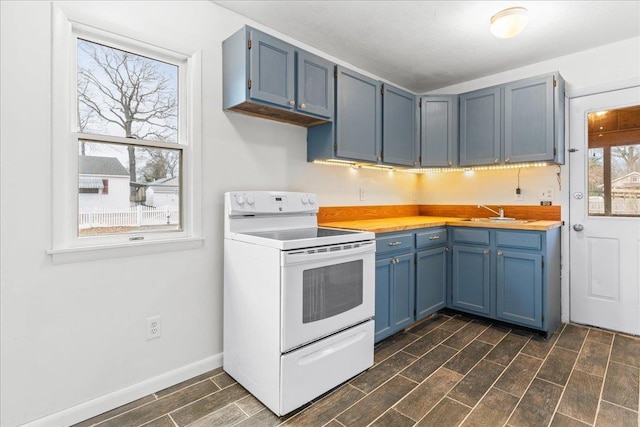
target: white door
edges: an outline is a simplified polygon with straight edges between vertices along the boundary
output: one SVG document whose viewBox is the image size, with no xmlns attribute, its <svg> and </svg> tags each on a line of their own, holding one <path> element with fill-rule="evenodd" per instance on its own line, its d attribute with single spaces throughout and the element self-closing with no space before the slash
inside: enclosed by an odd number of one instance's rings
<svg viewBox="0 0 640 427">
<path fill-rule="evenodd" d="M 570 178 L 570 225 L 570 321 L 640 335 L 640 87 L 626 89 L 570 99 L 570 151 L 569 155 Z"/>
</svg>

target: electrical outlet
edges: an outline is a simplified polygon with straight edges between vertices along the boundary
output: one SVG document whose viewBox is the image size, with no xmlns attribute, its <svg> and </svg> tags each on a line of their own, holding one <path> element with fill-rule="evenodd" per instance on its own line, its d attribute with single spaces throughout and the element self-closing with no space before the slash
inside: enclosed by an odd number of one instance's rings
<svg viewBox="0 0 640 427">
<path fill-rule="evenodd" d="M 541 199 L 544 200 L 552 200 L 553 198 L 553 189 L 551 188 L 546 188 L 541 191 Z"/>
<path fill-rule="evenodd" d="M 418 195 L 417 191 L 413 191 L 413 201 L 417 201 L 418 199 Z"/>
<path fill-rule="evenodd" d="M 362 186 L 359 190 L 359 195 L 360 201 L 362 201 L 366 200 L 365 193 L 364 187 L 363 189 Z"/>
<path fill-rule="evenodd" d="M 149 340 L 161 337 L 161 316 L 154 316 L 146 319 L 146 339 Z"/>
</svg>

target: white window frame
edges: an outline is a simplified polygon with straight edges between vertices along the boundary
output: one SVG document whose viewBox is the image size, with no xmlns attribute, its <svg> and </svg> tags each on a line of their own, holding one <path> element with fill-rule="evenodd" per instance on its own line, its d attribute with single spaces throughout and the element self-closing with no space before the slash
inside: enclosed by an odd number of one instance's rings
<svg viewBox="0 0 640 427">
<path fill-rule="evenodd" d="M 53 258 L 53 263 L 65 263 L 197 248 L 202 246 L 201 211 L 201 52 L 184 53 L 160 47 L 152 40 L 145 40 L 123 33 L 121 28 L 111 32 L 108 23 L 91 21 L 86 17 L 82 17 L 82 21 L 68 17 L 60 8 L 54 6 L 53 15 L 52 83 L 52 242 L 51 249 L 47 251 Z M 78 133 L 77 128 L 77 38 L 102 44 L 178 66 L 178 143 L 151 142 L 143 140 L 135 140 L 135 146 L 150 146 L 162 148 L 180 149 L 182 153 L 180 206 L 182 227 L 181 231 L 154 231 L 88 236 L 78 236 L 78 144 L 80 140 L 103 142 L 117 141 L 131 145 L 131 140 L 124 138 Z"/>
</svg>

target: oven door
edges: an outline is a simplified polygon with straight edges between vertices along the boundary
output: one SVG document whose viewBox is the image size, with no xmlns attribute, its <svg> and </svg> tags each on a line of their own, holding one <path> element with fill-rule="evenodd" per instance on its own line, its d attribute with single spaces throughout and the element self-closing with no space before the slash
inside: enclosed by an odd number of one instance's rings
<svg viewBox="0 0 640 427">
<path fill-rule="evenodd" d="M 281 349 L 283 353 L 372 318 L 375 310 L 374 300 L 375 286 L 375 241 L 353 243 L 287 251 L 282 253 L 282 308 Z"/>
</svg>

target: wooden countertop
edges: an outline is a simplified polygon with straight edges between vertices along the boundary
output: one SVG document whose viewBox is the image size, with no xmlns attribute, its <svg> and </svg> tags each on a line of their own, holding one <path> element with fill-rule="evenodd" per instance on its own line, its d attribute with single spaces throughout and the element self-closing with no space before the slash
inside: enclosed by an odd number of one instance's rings
<svg viewBox="0 0 640 427">
<path fill-rule="evenodd" d="M 425 216 L 410 216 L 404 217 L 328 222 L 319 223 L 320 226 L 337 228 L 352 229 L 380 233 L 443 226 L 454 226 L 526 230 L 545 231 L 562 226 L 562 221 L 542 220 L 536 220 L 524 223 L 515 222 L 510 223 L 482 222 L 465 221 L 465 218 Z"/>
</svg>

